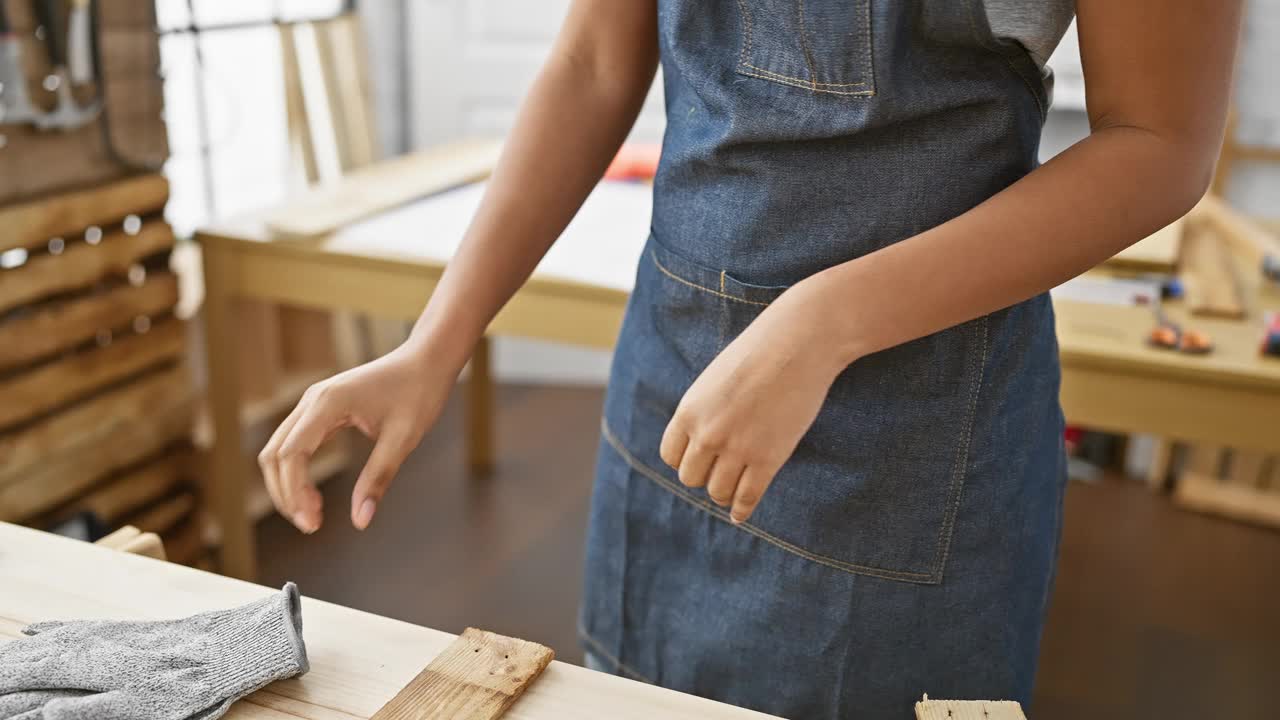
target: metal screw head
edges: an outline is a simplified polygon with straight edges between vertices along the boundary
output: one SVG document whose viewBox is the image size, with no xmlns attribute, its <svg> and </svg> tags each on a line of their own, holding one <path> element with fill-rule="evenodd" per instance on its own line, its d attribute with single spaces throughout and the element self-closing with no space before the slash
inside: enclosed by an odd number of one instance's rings
<svg viewBox="0 0 1280 720">
<path fill-rule="evenodd" d="M 134 264 L 128 269 L 127 274 L 128 280 L 131 285 L 137 287 L 145 283 L 147 274 L 145 267 L 140 264 Z"/>
<path fill-rule="evenodd" d="M 90 245 L 97 245 L 102 241 L 103 233 L 100 227 L 96 226 L 91 226 L 85 230 L 84 237 L 85 241 Z"/>
<path fill-rule="evenodd" d="M 123 229 L 126 234 L 131 235 L 137 235 L 141 228 L 141 220 L 137 215 L 131 214 L 123 220 Z"/>
<path fill-rule="evenodd" d="M 54 237 L 49 240 L 47 245 L 49 253 L 55 255 L 61 254 L 65 249 L 65 240 L 61 237 Z"/>
<path fill-rule="evenodd" d="M 42 83 L 43 88 L 50 92 L 57 91 L 61 83 L 59 76 L 52 74 L 45 77 Z"/>
</svg>

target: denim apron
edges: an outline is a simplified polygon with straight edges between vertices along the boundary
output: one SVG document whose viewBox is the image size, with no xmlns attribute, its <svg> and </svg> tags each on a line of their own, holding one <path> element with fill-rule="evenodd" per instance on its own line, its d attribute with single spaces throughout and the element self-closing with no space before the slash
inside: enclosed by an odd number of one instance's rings
<svg viewBox="0 0 1280 720">
<path fill-rule="evenodd" d="M 712 359 L 790 285 L 807 276 L 905 239 L 965 212 L 1034 169 L 1047 98 L 1039 69 L 1021 47 L 992 37 L 980 0 L 660 0 L 657 9 L 668 124 L 655 185 L 652 226 L 616 350 L 606 402 L 589 531 L 580 633 L 590 658 L 621 675 L 791 718 L 909 718 L 919 696 L 1028 700 L 1056 557 L 1065 477 L 1057 347 L 1048 295 L 858 360 L 837 378 L 818 417 L 747 523 L 735 527 L 702 489 L 686 489 L 659 456 L 660 437 L 685 391 Z M 929 277 L 901 277 L 903 285 L 930 283 Z"/>
</svg>

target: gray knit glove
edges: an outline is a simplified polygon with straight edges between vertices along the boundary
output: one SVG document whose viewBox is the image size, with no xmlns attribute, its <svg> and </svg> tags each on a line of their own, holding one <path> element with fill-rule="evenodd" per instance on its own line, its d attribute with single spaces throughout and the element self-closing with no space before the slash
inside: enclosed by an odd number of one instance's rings
<svg viewBox="0 0 1280 720">
<path fill-rule="evenodd" d="M 41 720 L 212 720 L 222 715 L 238 699 L 274 681 L 304 673 L 309 668 L 302 637 L 300 599 L 295 585 L 289 582 L 281 592 L 239 608 L 205 613 L 178 620 L 151 622 L 83 621 L 38 623 L 23 630 L 29 637 L 0 646 L 0 709 L 9 697 L 18 718 L 31 712 L 30 704 L 44 698 Z M 42 698 L 31 691 L 54 691 Z M 67 691 L 89 691 L 87 695 Z"/>
</svg>

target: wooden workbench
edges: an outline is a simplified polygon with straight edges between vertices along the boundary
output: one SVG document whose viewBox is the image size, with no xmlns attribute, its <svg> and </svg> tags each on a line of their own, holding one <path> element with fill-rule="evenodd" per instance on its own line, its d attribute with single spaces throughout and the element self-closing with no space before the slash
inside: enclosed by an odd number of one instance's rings
<svg viewBox="0 0 1280 720">
<path fill-rule="evenodd" d="M 482 191 L 477 184 L 407 205 L 345 228 L 324 240 L 309 244 L 274 242 L 259 216 L 218 224 L 196 234 L 205 251 L 211 401 L 217 437 L 213 467 L 214 508 L 223 529 L 223 570 L 236 577 L 253 578 L 255 553 L 245 505 L 244 461 L 241 457 L 235 355 L 236 333 L 232 302 L 242 297 L 320 308 L 350 310 L 406 319 L 416 318 L 458 244 Z M 1154 321 L 1149 310 L 1067 301 L 1055 303 L 1063 369 L 1062 405 L 1070 422 L 1113 432 L 1149 432 L 1184 441 L 1218 443 L 1280 453 L 1280 360 L 1257 357 L 1258 309 L 1280 307 L 1280 295 L 1249 282 L 1250 322 L 1196 319 L 1191 325 L 1210 331 L 1220 348 L 1212 356 L 1194 357 L 1148 348 L 1144 340 Z M 651 199 L 648 186 L 606 182 L 598 188 L 528 282 L 490 326 L 490 333 L 529 337 L 605 349 L 613 346 L 648 229 Z M 1180 308 L 1170 307 L 1169 314 L 1180 321 L 1186 318 Z"/>
<path fill-rule="evenodd" d="M 0 522 L 0 647 L 31 622 L 55 619 L 163 619 L 240 605 L 276 590 L 140 556 L 132 555 Z M 370 717 L 455 638 L 449 634 L 304 597 L 303 632 L 311 666 L 309 674 L 272 684 L 233 706 L 227 720 L 353 720 Z M 731 720 L 769 716 L 555 661 L 506 714 L 514 720 L 672 719 Z"/>
</svg>

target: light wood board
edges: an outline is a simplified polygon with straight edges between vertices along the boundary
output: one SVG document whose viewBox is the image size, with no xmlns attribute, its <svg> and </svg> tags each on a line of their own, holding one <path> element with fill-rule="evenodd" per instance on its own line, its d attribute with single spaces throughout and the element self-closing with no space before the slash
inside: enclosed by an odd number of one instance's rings
<svg viewBox="0 0 1280 720">
<path fill-rule="evenodd" d="M 95 282 L 110 276 L 124 276 L 132 265 L 152 255 L 171 249 L 174 243 L 174 236 L 171 228 L 161 220 L 144 224 L 137 235 L 129 235 L 122 230 L 106 234 L 98 247 L 83 242 L 69 243 L 60 255 L 44 254 L 33 256 L 23 266 L 5 271 L 4 283 L 0 283 L 0 311 L 64 292 L 86 289 Z"/>
<path fill-rule="evenodd" d="M 101 487 L 92 490 L 59 511 L 54 518 L 55 523 L 81 512 L 92 512 L 109 525 L 116 524 L 129 514 L 139 508 L 147 505 L 170 493 L 189 477 L 192 461 L 188 451 L 183 450 L 164 455 L 137 468 L 107 480 Z"/>
<path fill-rule="evenodd" d="M 0 227 L 5 229 L 0 235 L 0 251 L 18 247 L 33 248 L 43 246 L 51 237 L 63 237 L 69 241 L 78 237 L 90 226 L 104 226 L 117 224 L 129 214 L 144 216 L 157 212 L 163 208 L 169 196 L 169 183 L 162 175 L 154 174 L 128 178 L 93 188 L 0 208 Z"/>
<path fill-rule="evenodd" d="M 422 151 L 355 170 L 336 182 L 321 186 L 302 195 L 269 214 L 266 219 L 267 228 L 279 239 L 312 240 L 325 236 L 346 225 L 422 197 L 488 176 L 496 163 L 501 146 L 500 141 L 476 140 Z"/>
<path fill-rule="evenodd" d="M 179 356 L 183 353 L 186 341 L 185 325 L 176 319 L 158 323 L 144 334 L 131 333 L 104 347 L 95 347 L 37 367 L 0 382 L 0 396 L 6 400 L 0 405 L 0 429 L 30 419 L 78 399 L 98 389 Z"/>
<path fill-rule="evenodd" d="M 182 398 L 169 407 L 155 407 L 143 418 L 135 422 L 122 424 L 96 441 L 59 456 L 50 457 L 43 463 L 17 477 L 6 475 L 0 482 L 0 521 L 16 521 L 49 511 L 124 469 L 146 461 L 189 434 L 189 422 L 193 405 L 189 398 Z"/>
<path fill-rule="evenodd" d="M 538 644 L 468 627 L 387 704 L 370 720 L 494 720 L 502 716 L 508 709 L 540 675 L 555 656 L 551 649 Z"/>
<path fill-rule="evenodd" d="M 123 283 L 90 295 L 54 301 L 31 308 L 28 312 L 0 323 L 0 370 L 5 370 L 41 359 L 93 339 L 98 332 L 119 330 L 127 327 L 139 316 L 155 317 L 172 309 L 178 301 L 179 293 L 177 275 L 168 271 L 149 274 L 144 283 L 139 286 Z"/>
<path fill-rule="evenodd" d="M 1128 247 L 1108 260 L 1106 264 L 1114 267 L 1143 272 L 1158 272 L 1171 273 L 1175 270 L 1180 252 L 1185 223 L 1184 219 L 1180 219 Z"/>
<path fill-rule="evenodd" d="M 1244 317 L 1246 310 L 1240 281 L 1235 272 L 1232 259 L 1218 232 L 1206 223 L 1197 222 L 1190 225 L 1183 243 L 1181 269 L 1181 277 L 1184 285 L 1185 301 L 1192 314 L 1237 319 Z"/>
<path fill-rule="evenodd" d="M 1019 703 L 1011 701 L 979 701 L 931 700 L 927 699 L 917 703 L 915 709 L 917 720 L 1027 720 Z"/>
<path fill-rule="evenodd" d="M 5 580 L 5 592 L 0 593 L 0 638 L 15 638 L 26 623 L 62 618 L 159 620 L 241 605 L 279 591 L 177 565 L 124 554 L 21 527 L 0 523 L 0 576 Z M 303 633 L 311 670 L 299 678 L 276 682 L 233 705 L 225 720 L 352 720 L 371 717 L 456 638 L 451 634 L 303 597 Z M 743 720 L 770 716 L 554 661 L 507 714 L 513 720 Z"/>
<path fill-rule="evenodd" d="M 191 380 L 185 366 L 179 364 L 146 375 L 133 382 L 99 395 L 18 430 L 0 434 L 0 485 L 10 479 L 16 479 L 50 458 L 65 455 L 86 444 L 91 444 L 122 426 L 142 420 L 156 409 L 189 396 L 193 390 Z"/>
</svg>

